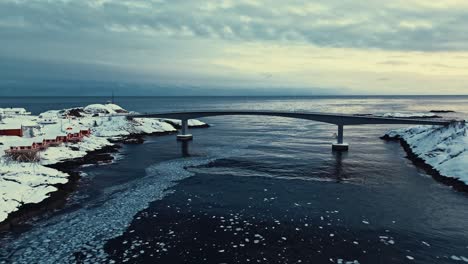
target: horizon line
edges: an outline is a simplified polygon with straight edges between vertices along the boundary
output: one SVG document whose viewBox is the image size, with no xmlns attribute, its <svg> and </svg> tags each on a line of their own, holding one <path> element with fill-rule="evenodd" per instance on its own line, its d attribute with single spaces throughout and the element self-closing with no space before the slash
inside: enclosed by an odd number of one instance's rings
<svg viewBox="0 0 468 264">
<path fill-rule="evenodd" d="M 468 96 L 468 94 L 404 94 L 347 94 L 345 95 L 341 94 L 339 95 L 335 94 L 323 95 L 325 94 L 315 95 L 306 94 L 302 95 L 257 95 L 252 95 L 114 95 L 115 98 L 120 97 L 184 97 L 367 97 L 395 97 L 399 96 L 404 97 L 430 97 L 441 96 L 445 97 L 452 96 Z M 69 97 L 80 97 L 84 98 L 89 97 L 104 97 L 102 98 L 112 97 L 112 95 L 53 95 L 18 95 L 8 96 L 1 96 L 4 98 L 47 98 L 54 97 L 52 98 Z"/>
</svg>

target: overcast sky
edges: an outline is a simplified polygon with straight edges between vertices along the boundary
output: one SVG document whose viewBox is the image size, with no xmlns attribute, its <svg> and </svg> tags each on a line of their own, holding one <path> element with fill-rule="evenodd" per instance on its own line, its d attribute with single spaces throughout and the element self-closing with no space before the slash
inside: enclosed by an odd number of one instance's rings
<svg viewBox="0 0 468 264">
<path fill-rule="evenodd" d="M 290 1 L 276 0 L 121 0 L 0 0 L 0 94 L 30 93 L 39 89 L 54 89 L 58 87 L 104 87 L 115 86 L 128 91 L 135 87 L 165 91 L 169 94 L 180 88 L 209 88 L 210 92 L 235 90 L 244 93 L 251 91 L 286 91 L 290 88 L 309 94 L 468 94 L 468 0 L 394 0 L 390 1 L 374 0 L 294 0 Z"/>
</svg>

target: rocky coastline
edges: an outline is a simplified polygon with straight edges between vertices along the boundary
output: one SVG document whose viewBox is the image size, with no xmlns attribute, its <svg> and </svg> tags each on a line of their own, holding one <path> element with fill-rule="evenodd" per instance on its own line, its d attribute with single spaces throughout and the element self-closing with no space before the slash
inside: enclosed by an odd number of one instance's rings
<svg viewBox="0 0 468 264">
<path fill-rule="evenodd" d="M 406 157 L 415 165 L 419 168 L 423 169 L 426 173 L 430 175 L 436 181 L 451 187 L 457 191 L 464 192 L 468 193 L 468 185 L 464 182 L 458 179 L 444 176 L 439 171 L 429 164 L 423 159 L 415 154 L 412 149 L 410 145 L 400 136 L 391 136 L 386 134 L 380 138 L 386 141 L 390 141 L 399 142 L 403 148 L 407 155 Z"/>
<path fill-rule="evenodd" d="M 123 144 L 140 144 L 144 143 L 146 137 L 151 136 L 160 136 L 174 134 L 178 132 L 176 131 L 159 131 L 148 133 L 136 133 L 110 138 L 108 140 L 111 144 L 87 152 L 85 156 L 64 160 L 56 163 L 45 165 L 45 166 L 59 171 L 68 174 L 67 182 L 51 185 L 58 190 L 50 193 L 48 197 L 38 203 L 25 203 L 20 206 L 17 211 L 10 213 L 6 219 L 0 223 L 0 232 L 5 231 L 19 231 L 27 228 L 32 219 L 36 218 L 64 207 L 70 194 L 75 191 L 81 178 L 80 167 L 84 165 L 104 164 L 113 162 L 114 158 L 112 154 L 117 153 Z M 205 128 L 210 126 L 202 122 L 201 125 L 194 125 L 189 128 Z M 172 122 L 167 122 L 177 128 L 177 124 Z"/>
</svg>

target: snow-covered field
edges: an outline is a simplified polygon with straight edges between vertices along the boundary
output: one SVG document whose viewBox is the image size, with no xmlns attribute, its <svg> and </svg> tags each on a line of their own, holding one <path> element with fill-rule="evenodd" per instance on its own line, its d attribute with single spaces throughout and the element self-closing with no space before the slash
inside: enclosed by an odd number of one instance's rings
<svg viewBox="0 0 468 264">
<path fill-rule="evenodd" d="M 404 140 L 409 146 L 414 154 L 423 160 L 429 165 L 438 171 L 440 175 L 447 177 L 458 179 L 468 185 L 468 137 L 467 126 L 465 122 L 457 122 L 445 127 L 435 126 L 418 126 L 390 131 L 385 135 L 390 138 L 398 138 Z"/>
<path fill-rule="evenodd" d="M 114 104 L 93 104 L 88 106 L 81 108 L 48 111 L 37 116 L 31 115 L 4 115 L 0 121 L 0 129 L 15 129 L 27 126 L 29 128 L 23 130 L 23 137 L 15 136 L 0 136 L 0 223 L 6 219 L 10 213 L 17 211 L 23 204 L 39 203 L 49 197 L 52 192 L 57 191 L 56 185 L 67 183 L 69 174 L 45 166 L 59 163 L 68 160 L 84 157 L 88 153 L 112 145 L 109 139 L 117 139 L 133 135 L 143 135 L 156 133 L 175 132 L 176 128 L 170 122 L 153 118 L 136 118 L 132 120 L 125 118 L 130 112 Z M 64 143 L 46 148 L 38 153 L 39 161 L 32 163 L 13 161 L 5 156 L 5 151 L 12 146 L 30 146 L 35 142 L 41 142 L 45 139 L 54 139 L 58 136 L 63 136 L 67 134 L 91 128 L 91 135 L 76 143 Z M 188 126 L 204 126 L 205 123 L 195 120 L 191 120 Z M 173 124 L 179 121 L 171 120 Z"/>
</svg>

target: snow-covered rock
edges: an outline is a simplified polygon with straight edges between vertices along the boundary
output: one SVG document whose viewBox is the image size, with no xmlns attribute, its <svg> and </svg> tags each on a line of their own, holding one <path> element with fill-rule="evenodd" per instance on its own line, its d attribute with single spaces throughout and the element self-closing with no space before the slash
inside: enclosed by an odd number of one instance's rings
<svg viewBox="0 0 468 264">
<path fill-rule="evenodd" d="M 399 113 L 395 112 L 397 113 L 386 113 L 382 115 L 380 115 L 381 117 L 392 118 L 437 118 L 441 117 L 433 113 Z"/>
<path fill-rule="evenodd" d="M 202 127 L 207 126 L 207 124 L 196 119 L 189 119 L 188 122 L 188 126 L 191 127 Z M 162 120 L 176 126 L 181 126 L 182 123 L 181 120 L 175 119 L 164 119 Z"/>
<path fill-rule="evenodd" d="M 157 119 L 145 118 L 136 118 L 132 120 L 129 119 L 125 116 L 112 116 L 114 117 L 100 118 L 95 118 L 81 121 L 84 123 L 88 124 L 92 131 L 96 136 L 103 137 L 119 137 L 126 136 L 134 134 L 149 134 L 156 133 L 173 132 L 177 130 L 170 124 L 166 122 Z"/>
<path fill-rule="evenodd" d="M 163 120 L 155 118 L 136 118 L 130 119 L 126 117 L 130 112 L 115 104 L 93 104 L 88 106 L 59 110 L 49 110 L 37 116 L 30 115 L 23 109 L 22 114 L 4 116 L 0 128 L 9 129 L 18 129 L 22 126 L 30 126 L 35 128 L 28 137 L 8 136 L 0 136 L 0 222 L 4 221 L 10 213 L 17 211 L 23 204 L 38 203 L 49 197 L 51 193 L 58 189 L 53 185 L 67 183 L 69 175 L 54 169 L 45 166 L 83 157 L 92 151 L 113 145 L 108 139 L 122 138 L 132 135 L 144 135 L 158 133 L 174 132 L 177 130 L 174 126 L 180 125 L 180 120 Z M 21 163 L 10 161 L 4 156 L 6 150 L 13 146 L 30 146 L 35 142 L 40 142 L 44 139 L 54 139 L 58 136 L 62 136 L 88 129 L 92 131 L 91 135 L 76 143 L 63 143 L 57 146 L 52 146 L 38 152 L 41 161 L 34 163 Z M 196 120 L 189 120 L 189 126 L 194 127 L 207 126 L 203 122 Z"/>
<path fill-rule="evenodd" d="M 457 122 L 444 127 L 438 126 L 417 126 L 403 129 L 393 130 L 386 133 L 386 137 L 404 140 L 409 146 L 414 154 L 436 170 L 443 176 L 457 179 L 468 185 L 468 137 L 467 126 L 465 122 Z"/>
<path fill-rule="evenodd" d="M 124 114 L 129 112 L 127 111 L 121 107 L 115 104 L 92 104 L 90 105 L 89 105 L 84 108 L 84 112 L 91 114 Z"/>
<path fill-rule="evenodd" d="M 3 160 L 0 160 L 0 222 L 4 221 L 8 216 L 11 213 L 16 211 L 24 204 L 38 203 L 49 197 L 50 193 L 55 191 L 58 189 L 52 185 L 66 183 L 68 175 L 57 170 L 33 163 L 27 163 L 7 162 Z"/>
</svg>

